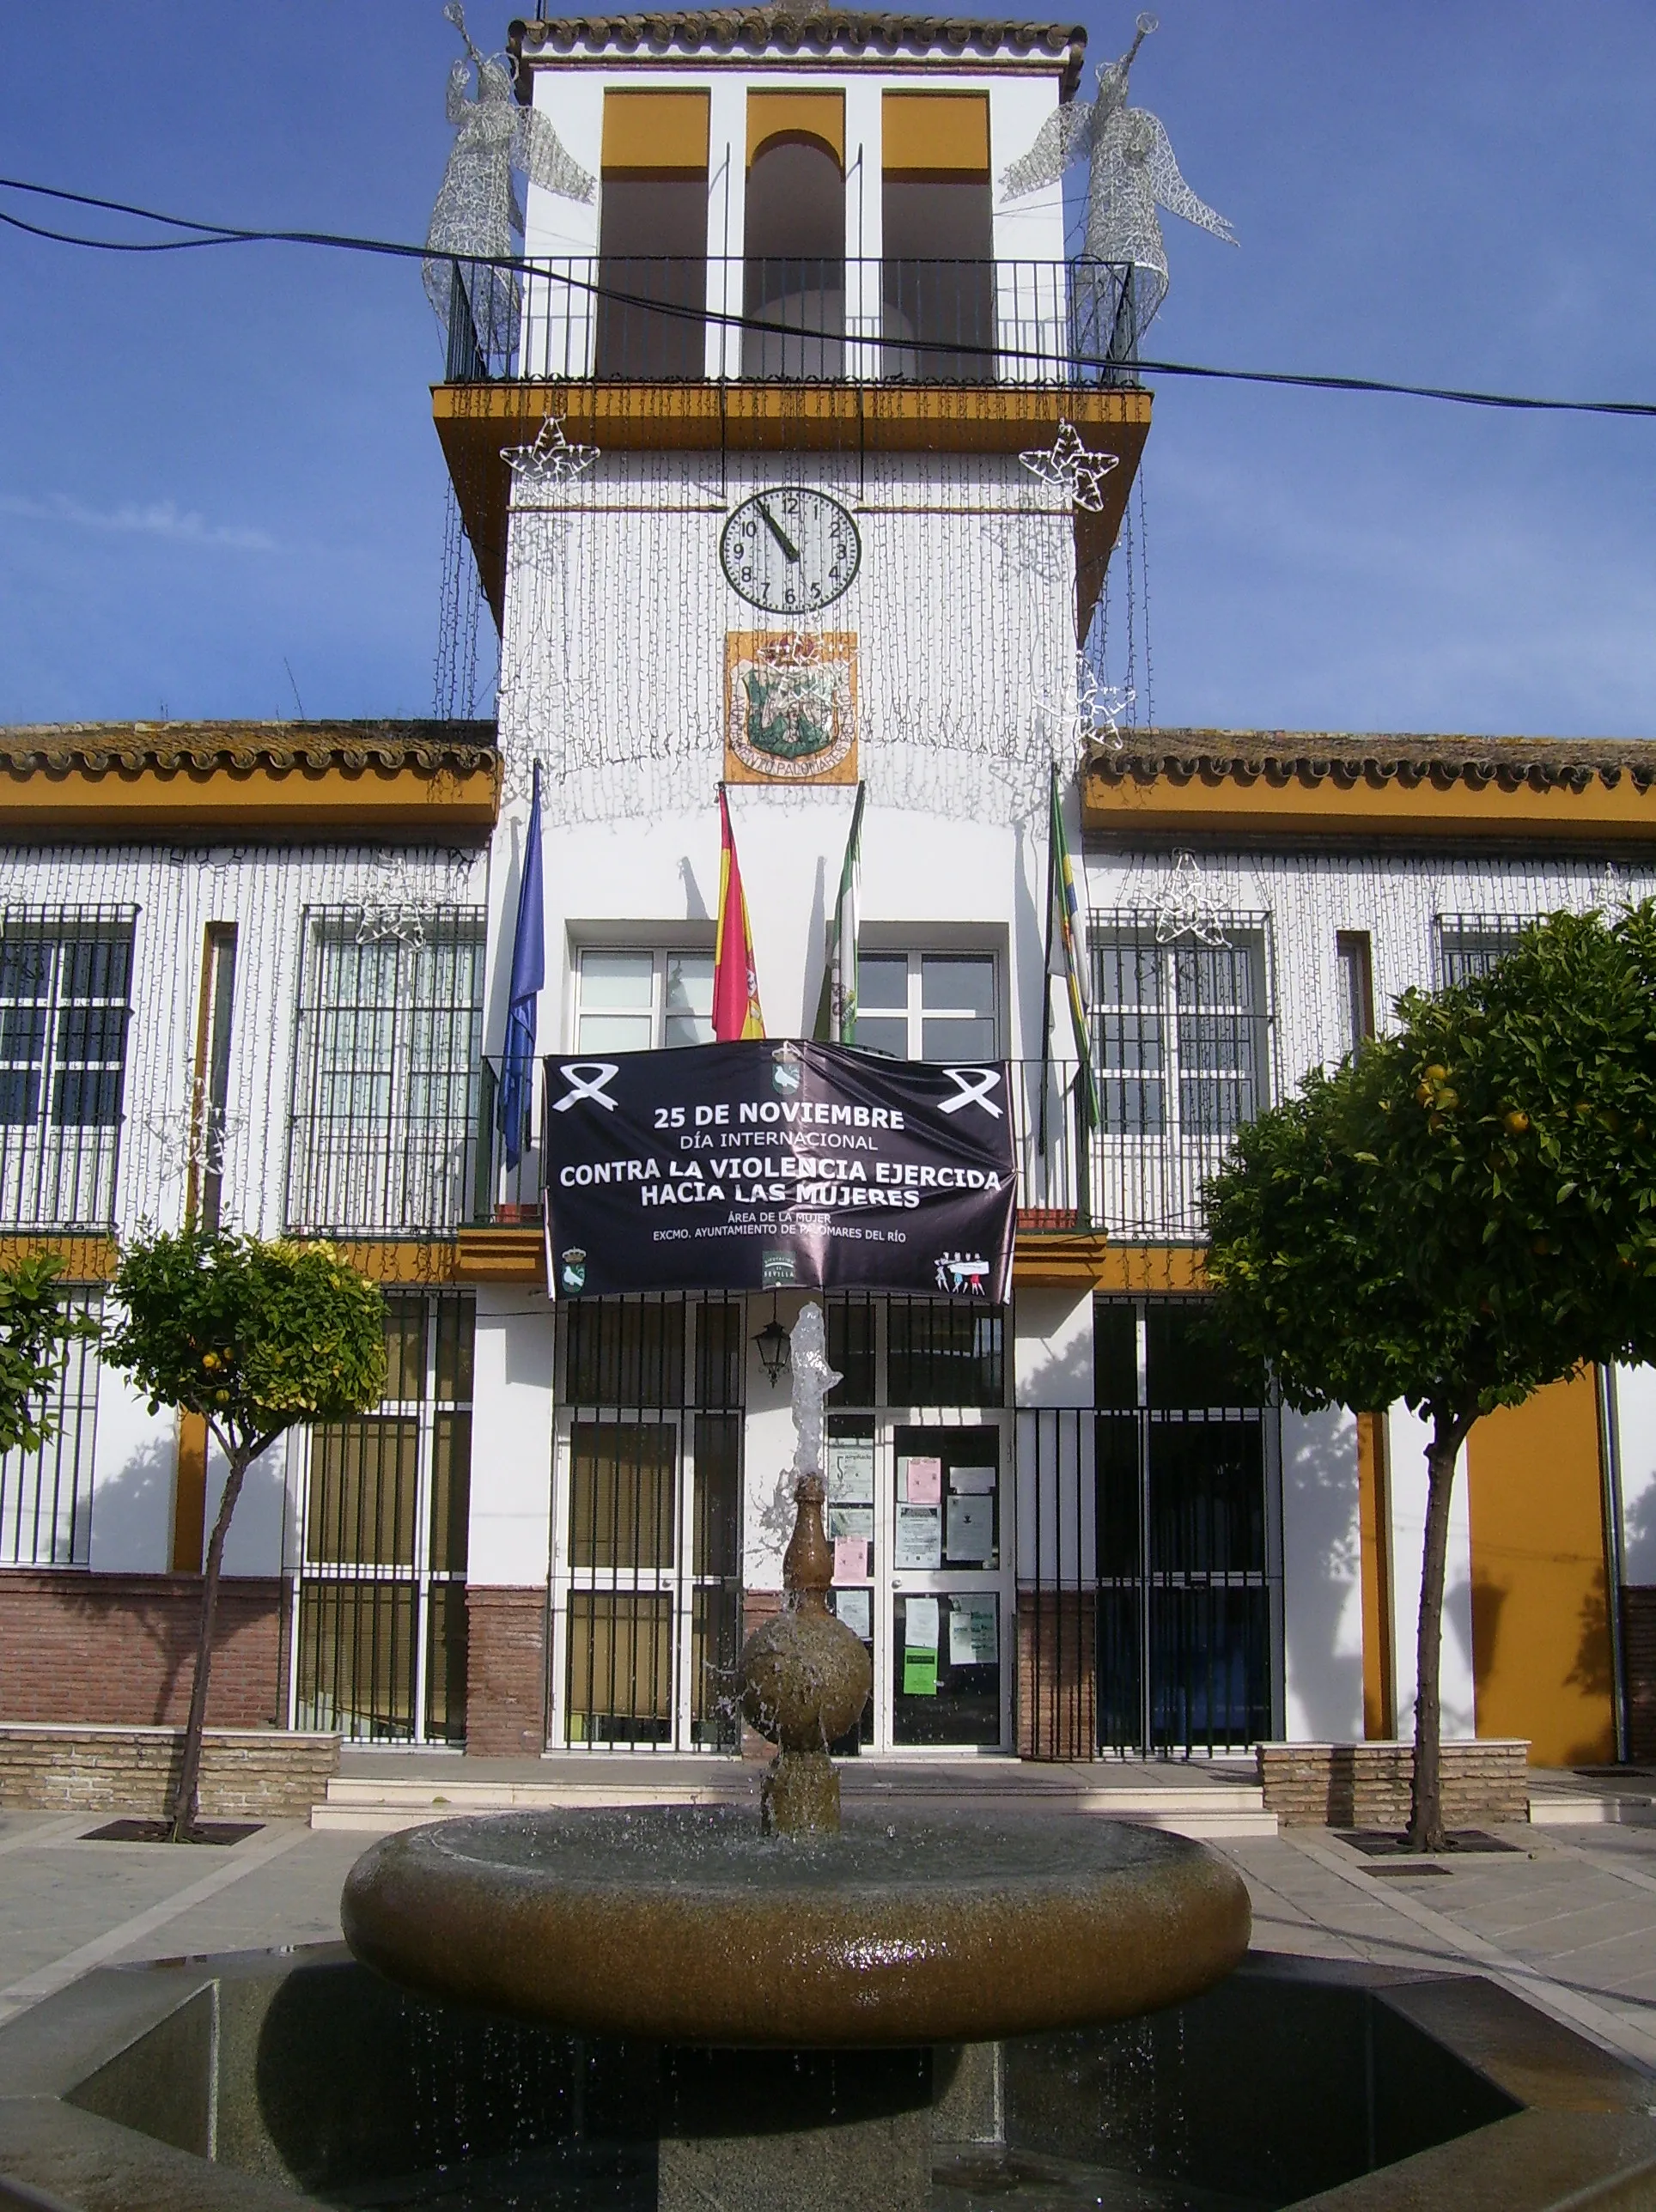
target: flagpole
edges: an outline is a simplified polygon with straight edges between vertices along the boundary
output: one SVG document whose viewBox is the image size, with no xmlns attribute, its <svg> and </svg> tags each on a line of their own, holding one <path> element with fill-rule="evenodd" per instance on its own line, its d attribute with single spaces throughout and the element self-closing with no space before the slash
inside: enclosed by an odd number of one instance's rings
<svg viewBox="0 0 1656 2212">
<path fill-rule="evenodd" d="M 1044 1161 L 1047 1152 L 1048 1115 L 1047 1099 L 1051 1061 L 1050 1036 L 1052 1024 L 1050 1000 L 1051 960 L 1056 878 L 1056 852 L 1054 829 L 1057 803 L 1057 770 L 1056 762 L 1050 767 L 1048 860 L 1043 977 L 1043 1043 L 1038 1118 L 1038 1150 Z"/>
</svg>

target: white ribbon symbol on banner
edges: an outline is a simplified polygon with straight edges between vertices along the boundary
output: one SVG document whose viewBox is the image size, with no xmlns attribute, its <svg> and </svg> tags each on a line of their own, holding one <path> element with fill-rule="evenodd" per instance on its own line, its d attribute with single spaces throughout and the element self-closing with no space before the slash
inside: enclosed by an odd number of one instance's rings
<svg viewBox="0 0 1656 2212">
<path fill-rule="evenodd" d="M 584 1099 L 600 1105 L 606 1110 L 616 1111 L 616 1102 L 606 1094 L 609 1083 L 618 1074 L 618 1063 L 585 1061 L 565 1064 L 560 1072 L 570 1087 L 568 1095 L 554 1103 L 552 1110 L 561 1114 Z"/>
<path fill-rule="evenodd" d="M 994 1069 L 949 1067 L 941 1071 L 955 1083 L 959 1095 L 941 1103 L 939 1110 L 945 1115 L 953 1115 L 969 1105 L 976 1105 L 993 1118 L 1002 1118 L 1002 1109 L 989 1102 L 988 1095 L 1000 1082 L 999 1073 Z"/>
</svg>

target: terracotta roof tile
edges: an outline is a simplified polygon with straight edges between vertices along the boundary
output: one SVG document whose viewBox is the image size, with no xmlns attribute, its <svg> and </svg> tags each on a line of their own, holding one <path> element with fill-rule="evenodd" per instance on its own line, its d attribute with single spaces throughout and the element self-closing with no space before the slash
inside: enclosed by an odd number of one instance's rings
<svg viewBox="0 0 1656 2212">
<path fill-rule="evenodd" d="M 1159 728 L 1123 732 L 1119 743 L 1098 738 L 1087 748 L 1083 771 L 1108 783 L 1164 777 L 1180 782 L 1196 775 L 1283 781 L 1330 780 L 1336 785 L 1394 779 L 1405 786 L 1428 781 L 1445 788 L 1459 781 L 1549 788 L 1567 783 L 1583 788 L 1596 777 L 1612 787 L 1624 773 L 1641 791 L 1656 781 L 1656 740 L 1469 736 L 1465 735 Z"/>
<path fill-rule="evenodd" d="M 417 767 L 429 773 L 442 768 L 476 769 L 492 762 L 496 750 L 496 725 L 484 720 L 367 720 L 286 721 L 240 720 L 219 721 L 125 721 L 0 726 L 0 766 L 11 771 L 125 769 L 238 769 L 343 766 L 349 769 Z"/>
<path fill-rule="evenodd" d="M 950 54 L 1044 56 L 1066 63 L 1061 91 L 1068 98 L 1079 83 L 1087 40 L 1085 26 L 995 17 L 924 15 L 764 6 L 622 15 L 562 15 L 513 21 L 507 43 L 514 55 L 545 47 L 558 52 L 602 50 L 760 54 L 777 49 L 791 53 L 928 53 L 941 47 Z"/>
</svg>

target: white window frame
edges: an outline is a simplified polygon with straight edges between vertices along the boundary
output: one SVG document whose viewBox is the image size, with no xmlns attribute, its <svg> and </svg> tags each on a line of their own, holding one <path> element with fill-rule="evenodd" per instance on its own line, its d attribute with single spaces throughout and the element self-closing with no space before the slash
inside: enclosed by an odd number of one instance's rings
<svg viewBox="0 0 1656 2212">
<path fill-rule="evenodd" d="M 907 1059 L 919 1063 L 928 1059 L 923 1050 L 925 1019 L 983 1018 L 975 1010 L 965 1007 L 926 1007 L 923 998 L 924 964 L 928 960 L 972 961 L 988 964 L 990 981 L 990 1019 L 995 1032 L 989 1054 L 960 1056 L 976 1061 L 999 1058 L 1005 1029 L 1002 1004 L 1002 962 L 995 950 L 980 945 L 928 945 L 914 946 L 865 945 L 860 948 L 859 961 L 904 959 L 907 963 L 906 1003 L 900 1015 L 907 1023 Z M 868 1018 L 890 1020 L 900 1018 L 898 1008 L 868 1007 Z M 859 1020 L 862 1015 L 859 987 Z"/>
<path fill-rule="evenodd" d="M 625 955 L 651 960 L 650 1043 L 636 1049 L 679 1048 L 666 1037 L 667 971 L 671 963 L 690 958 L 707 960 L 710 970 L 716 956 L 712 944 L 652 945 L 641 940 L 576 945 L 573 951 L 569 993 L 569 1050 L 581 1052 L 582 989 L 584 963 L 588 956 Z M 624 1011 L 616 1009 L 591 1009 L 594 1017 Z M 707 1040 L 712 1041 L 711 1018 L 709 1014 Z M 628 1048 L 604 1047 L 605 1052 Z"/>
</svg>

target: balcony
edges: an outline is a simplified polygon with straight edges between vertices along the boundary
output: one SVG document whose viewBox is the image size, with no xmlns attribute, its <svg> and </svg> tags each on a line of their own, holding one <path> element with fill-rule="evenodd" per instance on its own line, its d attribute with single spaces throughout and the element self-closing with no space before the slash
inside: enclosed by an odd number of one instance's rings
<svg viewBox="0 0 1656 2212">
<path fill-rule="evenodd" d="M 486 598 L 502 626 L 511 476 L 503 452 L 532 442 L 550 415 L 559 418 L 569 441 L 593 444 L 606 455 L 678 451 L 840 453 L 858 465 L 873 453 L 1013 455 L 1051 444 L 1062 422 L 1072 423 L 1090 451 L 1115 456 L 1099 506 L 1075 513 L 1077 636 L 1086 635 L 1150 426 L 1151 395 L 1137 383 L 1129 266 L 1099 262 L 582 256 L 521 263 L 507 283 L 487 284 L 487 267 L 453 263 L 447 379 L 433 391 L 434 419 Z"/>
<path fill-rule="evenodd" d="M 524 263 L 508 284 L 490 283 L 488 267 L 452 264 L 447 383 L 616 380 L 630 384 L 729 380 L 1131 387 L 1137 382 L 1130 264 L 1085 261 L 575 256 Z"/>
</svg>

